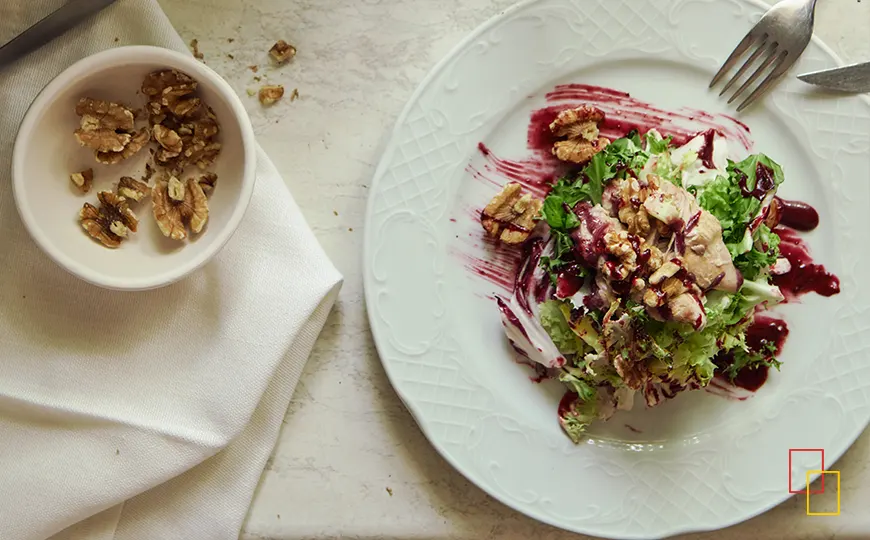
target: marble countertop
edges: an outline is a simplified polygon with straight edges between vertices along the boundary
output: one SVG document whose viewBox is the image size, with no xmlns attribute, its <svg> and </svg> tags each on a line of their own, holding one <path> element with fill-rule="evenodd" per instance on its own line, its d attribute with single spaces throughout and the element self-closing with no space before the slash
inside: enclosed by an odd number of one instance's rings
<svg viewBox="0 0 870 540">
<path fill-rule="evenodd" d="M 512 0 L 197 0 L 159 0 L 172 22 L 186 40 L 197 39 L 205 62 L 224 76 L 244 99 L 259 140 L 280 171 L 320 242 L 346 279 L 342 294 L 317 344 L 288 411 L 278 446 L 268 463 L 241 536 L 245 540 L 356 538 L 472 539 L 582 539 L 534 521 L 498 503 L 469 482 L 444 461 L 428 443 L 391 388 L 376 352 L 364 310 L 361 261 L 362 231 L 368 186 L 395 120 L 414 89 L 433 65 L 472 29 L 511 4 Z M 759 517 L 724 531 L 681 537 L 687 539 L 870 538 L 870 518 L 861 510 L 870 507 L 870 432 L 866 432 L 834 467 L 842 472 L 842 515 L 838 517 L 806 517 L 803 497 L 795 497 Z M 847 61 L 870 61 L 870 0 L 823 0 L 818 4 L 816 32 Z M 248 92 L 270 81 L 299 91 L 299 98 L 264 109 Z M 280 69 L 271 68 L 265 53 L 279 37 L 297 46 L 299 54 L 291 66 Z"/>
</svg>

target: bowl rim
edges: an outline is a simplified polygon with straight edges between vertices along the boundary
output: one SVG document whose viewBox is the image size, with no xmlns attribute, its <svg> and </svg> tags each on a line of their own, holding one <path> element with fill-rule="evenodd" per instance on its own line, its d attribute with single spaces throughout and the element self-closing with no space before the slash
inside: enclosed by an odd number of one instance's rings
<svg viewBox="0 0 870 540">
<path fill-rule="evenodd" d="M 110 289 L 133 291 L 154 289 L 168 285 L 180 280 L 203 266 L 226 245 L 237 229 L 248 208 L 255 183 L 256 157 L 256 143 L 252 125 L 243 104 L 231 86 L 212 69 L 189 55 L 161 47 L 138 45 L 112 48 L 88 56 L 74 63 L 51 80 L 39 93 L 28 109 L 19 127 L 14 144 L 12 162 L 12 190 L 17 210 L 27 230 L 37 245 L 66 271 L 91 284 Z M 106 274 L 76 261 L 58 249 L 40 225 L 31 208 L 24 200 L 24 149 L 33 134 L 35 126 L 50 102 L 72 83 L 86 76 L 123 64 L 135 64 L 154 63 L 182 71 L 199 81 L 207 80 L 230 108 L 240 129 L 243 151 L 243 172 L 239 195 L 229 218 L 213 238 L 211 245 L 191 259 L 183 261 L 173 269 L 142 278 L 121 278 Z"/>
</svg>

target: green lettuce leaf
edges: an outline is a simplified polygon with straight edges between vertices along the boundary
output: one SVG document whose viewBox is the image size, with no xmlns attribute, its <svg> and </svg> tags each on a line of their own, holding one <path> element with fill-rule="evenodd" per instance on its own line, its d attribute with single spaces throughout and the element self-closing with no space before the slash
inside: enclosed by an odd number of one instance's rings
<svg viewBox="0 0 870 540">
<path fill-rule="evenodd" d="M 565 384 L 572 391 L 578 394 L 580 400 L 585 401 L 594 401 L 596 398 L 596 388 L 584 375 L 583 371 L 577 368 L 567 368 L 562 371 L 559 376 L 559 381 Z"/>
<path fill-rule="evenodd" d="M 784 180 L 782 169 L 778 164 L 763 154 L 755 154 L 738 163 L 728 160 L 728 177 L 720 176 L 708 184 L 694 188 L 700 206 L 711 213 L 720 221 L 723 231 L 723 238 L 733 258 L 749 250 L 750 239 L 745 238 L 747 227 L 758 214 L 762 206 L 761 199 L 751 196 L 744 196 L 741 181 L 750 192 L 755 188 L 757 167 L 760 163 L 772 170 L 775 184 L 771 191 L 775 190 Z"/>
<path fill-rule="evenodd" d="M 735 265 L 740 271 L 746 280 L 756 280 L 760 274 L 767 271 L 776 261 L 779 256 L 780 237 L 766 225 L 761 223 L 752 236 L 752 246 L 749 250 L 732 257 Z"/>
<path fill-rule="evenodd" d="M 546 331 L 562 354 L 575 354 L 582 353 L 585 348 L 584 342 L 574 333 L 564 315 L 562 308 L 563 302 L 555 300 L 548 300 L 538 306 L 541 325 Z"/>
<path fill-rule="evenodd" d="M 596 399 L 585 401 L 577 399 L 566 410 L 562 411 L 559 418 L 559 422 L 561 426 L 570 439 L 575 443 L 579 443 L 583 435 L 590 423 L 597 419 L 598 408 Z"/>
</svg>

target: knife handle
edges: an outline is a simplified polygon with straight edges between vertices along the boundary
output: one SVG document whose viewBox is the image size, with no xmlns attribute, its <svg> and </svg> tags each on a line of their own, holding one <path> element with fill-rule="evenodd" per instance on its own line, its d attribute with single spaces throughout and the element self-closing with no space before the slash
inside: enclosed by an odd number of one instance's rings
<svg viewBox="0 0 870 540">
<path fill-rule="evenodd" d="M 0 48 L 0 68 L 12 63 L 44 45 L 80 23 L 85 19 L 113 3 L 116 0 L 71 0 L 33 25 Z"/>
</svg>

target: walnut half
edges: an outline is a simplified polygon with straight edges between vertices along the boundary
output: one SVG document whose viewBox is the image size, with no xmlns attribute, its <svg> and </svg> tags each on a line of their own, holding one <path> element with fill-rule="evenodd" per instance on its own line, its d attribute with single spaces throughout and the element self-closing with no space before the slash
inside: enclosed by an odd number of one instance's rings
<svg viewBox="0 0 870 540">
<path fill-rule="evenodd" d="M 113 249 L 119 247 L 123 239 L 128 238 L 130 232 L 137 232 L 138 220 L 135 214 L 129 207 L 126 198 L 109 191 L 98 192 L 99 208 L 95 207 L 89 203 L 85 203 L 79 214 L 82 227 L 93 238 L 99 241 L 105 246 Z"/>
<path fill-rule="evenodd" d="M 187 239 L 187 226 L 194 233 L 200 233 L 208 220 L 208 206 L 206 196 L 197 180 L 191 177 L 184 184 L 172 176 L 169 182 L 165 181 L 158 182 L 152 190 L 153 214 L 160 230 L 166 237 L 179 241 Z"/>
<path fill-rule="evenodd" d="M 590 105 L 583 105 L 578 108 L 563 110 L 549 126 L 552 134 L 565 139 L 555 142 L 552 152 L 558 159 L 579 164 L 585 164 L 597 153 L 610 143 L 609 139 L 600 136 L 599 126 L 605 118 L 603 111 Z"/>
<path fill-rule="evenodd" d="M 81 117 L 80 128 L 75 131 L 76 138 L 81 145 L 93 149 L 98 162 L 106 164 L 113 164 L 130 157 L 139 151 L 147 142 L 148 130 L 134 132 L 134 112 L 121 104 L 89 98 L 81 98 L 76 107 L 76 113 Z"/>
<path fill-rule="evenodd" d="M 521 185 L 517 183 L 508 183 L 501 192 L 494 197 L 481 213 L 481 223 L 484 229 L 492 236 L 508 244 L 518 244 L 524 242 L 530 235 L 535 225 L 535 220 L 543 205 L 543 201 L 533 197 L 529 194 L 523 194 Z"/>
</svg>

